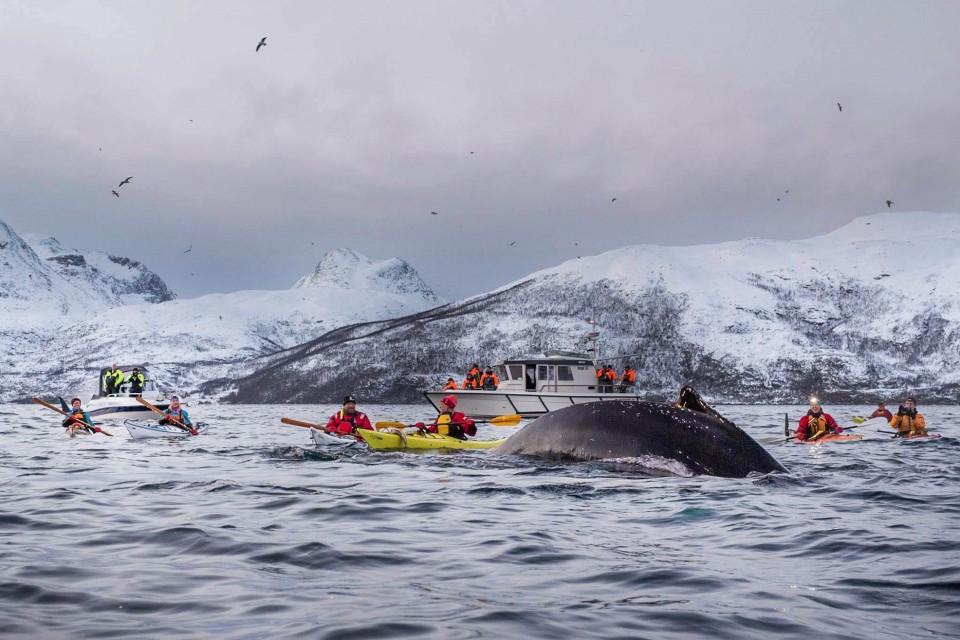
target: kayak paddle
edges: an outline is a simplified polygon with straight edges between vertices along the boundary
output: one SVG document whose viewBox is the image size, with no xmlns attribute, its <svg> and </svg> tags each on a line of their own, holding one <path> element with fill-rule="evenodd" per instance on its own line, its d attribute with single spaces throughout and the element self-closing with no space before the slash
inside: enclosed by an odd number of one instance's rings
<svg viewBox="0 0 960 640">
<path fill-rule="evenodd" d="M 170 422 L 181 429 L 187 431 L 192 435 L 199 435 L 195 428 L 186 426 L 178 420 L 169 415 L 164 414 L 164 412 L 141 397 L 137 395 L 136 399 L 139 403 L 145 406 L 155 413 L 164 416 Z"/>
<path fill-rule="evenodd" d="M 281 418 L 280 422 L 284 424 L 305 428 L 309 428 L 324 431 L 324 426 L 319 424 L 302 421 L 289 418 Z"/>
<path fill-rule="evenodd" d="M 473 422 L 476 424 L 489 424 L 499 427 L 510 427 L 518 425 L 522 419 L 520 415 L 516 414 L 497 416 L 488 420 L 477 420 Z M 379 421 L 375 423 L 376 429 L 387 428 L 399 428 L 416 427 L 416 424 L 408 424 L 396 421 Z M 437 423 L 431 423 L 429 426 L 435 425 Z"/>
<path fill-rule="evenodd" d="M 57 407 L 38 398 L 32 398 L 33 402 L 50 409 L 67 417 L 73 417 L 71 414 Z M 98 432 L 108 436 L 113 437 L 113 434 L 84 421 L 80 420 L 79 423 L 86 427 L 88 431 L 94 433 Z"/>
</svg>

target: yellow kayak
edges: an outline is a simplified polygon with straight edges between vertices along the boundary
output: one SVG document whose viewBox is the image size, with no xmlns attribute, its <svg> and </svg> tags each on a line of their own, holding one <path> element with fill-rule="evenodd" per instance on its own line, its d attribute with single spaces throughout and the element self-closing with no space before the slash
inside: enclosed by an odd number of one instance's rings
<svg viewBox="0 0 960 640">
<path fill-rule="evenodd" d="M 465 450 L 473 450 L 492 449 L 503 443 L 507 439 L 487 440 L 462 440 L 444 435 L 422 432 L 410 434 L 401 434 L 395 430 L 385 431 L 373 431 L 365 429 L 359 429 L 355 432 L 374 450 L 404 449 L 419 450 L 437 450 L 442 449 Z"/>
</svg>

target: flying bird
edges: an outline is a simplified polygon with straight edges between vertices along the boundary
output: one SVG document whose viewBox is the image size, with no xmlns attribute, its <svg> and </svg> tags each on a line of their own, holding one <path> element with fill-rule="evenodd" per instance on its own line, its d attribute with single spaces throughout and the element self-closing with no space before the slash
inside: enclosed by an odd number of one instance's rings
<svg viewBox="0 0 960 640">
<path fill-rule="evenodd" d="M 0 244 L 0 249 L 5 249 L 6 247 L 9 243 L 9 241 L 1 243 Z"/>
<path fill-rule="evenodd" d="M 473 151 L 468 152 L 471 154 L 469 155 L 474 155 L 475 152 Z"/>
<path fill-rule="evenodd" d="M 836 103 L 839 111 L 842 112 L 843 107 L 842 107 L 841 103 L 838 102 Z"/>
<path fill-rule="evenodd" d="M 111 193 L 118 198 L 120 197 L 120 194 L 115 190 L 111 190 Z"/>
<path fill-rule="evenodd" d="M 118 188 L 123 186 L 131 182 L 134 176 L 130 176 L 121 181 L 121 182 L 118 186 Z"/>
<path fill-rule="evenodd" d="M 431 215 L 439 215 L 439 212 L 433 211 L 431 211 Z"/>
<path fill-rule="evenodd" d="M 98 147 L 98 149 L 101 153 L 102 151 L 102 147 Z"/>
<path fill-rule="evenodd" d="M 255 52 L 259 52 L 260 48 L 266 46 L 266 41 L 267 37 L 262 37 L 257 46 Z"/>
<path fill-rule="evenodd" d="M 516 241 L 513 241 L 509 243 L 509 246 L 514 246 L 516 243 Z"/>
<path fill-rule="evenodd" d="M 616 199 L 615 197 L 611 199 L 611 203 L 616 202 L 617 198 Z"/>
<path fill-rule="evenodd" d="M 191 244 L 188 249 L 183 252 L 184 254 L 192 252 L 192 244 Z"/>
<path fill-rule="evenodd" d="M 787 194 L 791 191 L 788 189 L 787 189 L 783 192 L 786 194 Z"/>
<path fill-rule="evenodd" d="M 778 201 L 776 202 L 780 202 L 781 200 L 782 199 L 778 197 L 776 200 Z"/>
<path fill-rule="evenodd" d="M 894 202 L 888 199 L 885 201 L 888 208 L 891 208 L 892 204 L 894 204 Z"/>
</svg>

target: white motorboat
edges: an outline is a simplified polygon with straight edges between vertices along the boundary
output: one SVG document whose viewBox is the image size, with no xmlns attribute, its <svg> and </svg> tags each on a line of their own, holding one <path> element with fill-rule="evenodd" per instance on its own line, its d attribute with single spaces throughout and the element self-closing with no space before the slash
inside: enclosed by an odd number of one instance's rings
<svg viewBox="0 0 960 640">
<path fill-rule="evenodd" d="M 508 414 L 519 414 L 525 417 L 533 417 L 573 405 L 608 400 L 642 399 L 635 386 L 622 387 L 618 384 L 600 386 L 596 377 L 597 363 L 588 354 L 567 352 L 548 352 L 541 358 L 533 358 L 506 360 L 494 368 L 501 382 L 495 390 L 456 390 L 423 392 L 426 400 L 439 411 L 440 399 L 451 394 L 458 398 L 457 410 L 473 417 L 482 418 Z"/>
<path fill-rule="evenodd" d="M 169 403 L 146 368 L 142 366 L 129 365 L 117 367 L 124 373 L 125 381 L 117 390 L 108 394 L 103 382 L 104 375 L 108 369 L 102 369 L 99 378 L 88 386 L 95 386 L 96 391 L 86 405 L 86 409 L 92 418 L 99 420 L 122 419 L 126 418 L 141 419 L 155 415 L 152 411 L 138 402 L 137 398 L 141 396 L 155 406 L 162 410 L 167 408 Z M 130 376 L 133 368 L 138 368 L 145 378 L 143 389 L 140 393 L 131 391 Z"/>
</svg>

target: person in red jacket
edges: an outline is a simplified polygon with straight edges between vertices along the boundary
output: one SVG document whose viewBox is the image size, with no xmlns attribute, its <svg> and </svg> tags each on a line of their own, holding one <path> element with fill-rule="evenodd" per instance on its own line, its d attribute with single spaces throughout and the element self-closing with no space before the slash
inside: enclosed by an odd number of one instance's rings
<svg viewBox="0 0 960 640">
<path fill-rule="evenodd" d="M 826 433 L 833 433 L 838 434 L 842 433 L 842 429 L 831 415 L 823 411 L 818 398 L 812 398 L 810 402 L 810 407 L 806 415 L 801 418 L 795 436 L 798 441 L 805 441 L 811 439 L 818 439 Z"/>
<path fill-rule="evenodd" d="M 440 413 L 434 423 L 429 425 L 422 423 L 417 423 L 417 427 L 433 433 L 449 436 L 463 440 L 476 435 L 477 431 L 474 420 L 468 418 L 462 412 L 456 412 L 457 398 L 453 395 L 442 398 L 440 405 Z"/>
<path fill-rule="evenodd" d="M 370 420 L 365 414 L 356 410 L 356 400 L 351 394 L 344 398 L 343 406 L 341 410 L 331 416 L 325 427 L 326 432 L 344 435 L 355 434 L 357 429 L 362 429 L 373 430 Z"/>
<path fill-rule="evenodd" d="M 883 417 L 889 422 L 893 418 L 893 414 L 886 408 L 884 402 L 879 402 L 877 409 L 868 417 L 871 419 L 879 417 Z"/>
</svg>

